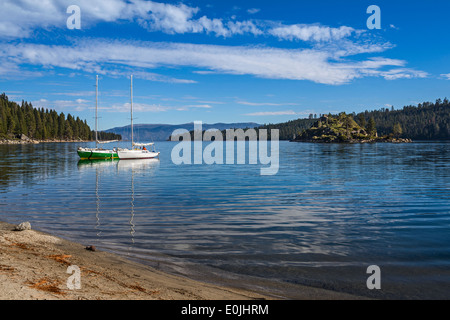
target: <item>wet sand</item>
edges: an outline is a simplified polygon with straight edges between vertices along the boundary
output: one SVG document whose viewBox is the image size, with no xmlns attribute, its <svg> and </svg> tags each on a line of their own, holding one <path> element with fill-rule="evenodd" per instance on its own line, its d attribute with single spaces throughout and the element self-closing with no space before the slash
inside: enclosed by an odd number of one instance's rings
<svg viewBox="0 0 450 320">
<path fill-rule="evenodd" d="M 72 242 L 35 230 L 13 231 L 14 226 L 0 221 L 0 300 L 165 300 L 244 300 L 263 299 L 274 300 L 280 298 L 264 292 L 250 291 L 237 288 L 219 286 L 165 273 L 139 263 L 131 261 L 114 254 L 97 250 L 93 251 L 87 250 L 85 245 Z M 304 287 L 300 296 L 304 299 L 358 299 L 353 296 L 321 289 Z M 75 274 L 67 273 L 69 266 L 77 266 L 80 271 L 80 289 L 68 289 L 68 279 Z M 69 286 L 77 283 L 69 280 Z"/>
</svg>

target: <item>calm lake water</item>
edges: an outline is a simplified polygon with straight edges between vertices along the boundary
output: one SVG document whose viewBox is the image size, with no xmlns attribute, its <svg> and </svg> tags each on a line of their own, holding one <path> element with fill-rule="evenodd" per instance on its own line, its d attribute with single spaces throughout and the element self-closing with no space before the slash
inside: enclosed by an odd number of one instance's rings
<svg viewBox="0 0 450 320">
<path fill-rule="evenodd" d="M 436 142 L 405 144 L 385 144 L 341 145 L 280 142 L 280 169 L 276 176 L 260 176 L 260 165 L 174 165 L 170 157 L 174 142 L 159 142 L 156 146 L 161 153 L 160 161 L 145 161 L 79 162 L 76 150 L 79 144 L 69 143 L 50 143 L 35 145 L 0 145 L 0 220 L 12 223 L 30 221 L 34 228 L 136 259 L 162 270 L 212 282 L 238 284 L 243 287 L 264 289 L 280 297 L 297 298 L 300 284 L 378 298 L 450 298 L 450 143 Z M 381 267 L 381 290 L 367 290 L 367 268 L 370 264 Z"/>
</svg>

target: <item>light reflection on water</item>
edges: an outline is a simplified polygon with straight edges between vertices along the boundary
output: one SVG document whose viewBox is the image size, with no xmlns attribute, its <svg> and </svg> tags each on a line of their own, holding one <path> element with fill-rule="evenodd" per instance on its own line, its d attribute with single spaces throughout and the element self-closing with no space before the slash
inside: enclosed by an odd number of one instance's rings
<svg viewBox="0 0 450 320">
<path fill-rule="evenodd" d="M 280 143 L 280 170 L 276 176 L 260 176 L 260 165 L 174 165 L 169 158 L 174 143 L 162 142 L 156 145 L 161 153 L 160 160 L 88 162 L 78 162 L 75 144 L 44 144 L 28 146 L 0 146 L 0 219 L 14 223 L 27 220 L 42 230 L 142 260 L 154 267 L 219 282 L 218 277 L 255 276 L 294 285 L 292 291 L 277 293 L 295 297 L 295 284 L 303 284 L 377 297 L 424 298 L 450 298 L 450 160 L 449 143 L 380 144 L 354 145 Z M 383 291 L 373 292 L 366 289 L 366 267 L 377 263 L 382 269 Z"/>
</svg>

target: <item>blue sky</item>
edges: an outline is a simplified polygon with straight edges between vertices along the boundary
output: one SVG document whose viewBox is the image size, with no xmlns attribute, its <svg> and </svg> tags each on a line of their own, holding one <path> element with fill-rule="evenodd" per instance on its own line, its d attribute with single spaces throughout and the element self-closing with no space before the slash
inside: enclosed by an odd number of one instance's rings
<svg viewBox="0 0 450 320">
<path fill-rule="evenodd" d="M 95 89 L 95 76 L 99 74 L 99 128 L 104 129 L 129 124 L 129 75 L 134 75 L 134 102 L 136 123 L 163 123 L 176 124 L 195 121 L 276 123 L 306 117 L 311 113 L 356 112 L 394 106 L 395 108 L 450 96 L 450 48 L 448 20 L 450 5 L 448 1 L 295 1 L 221 1 L 193 0 L 189 1 L 99 0 L 58 0 L 34 1 L 1 0 L 0 5 L 2 16 L 0 23 L 0 90 L 16 101 L 29 100 L 36 107 L 51 108 L 78 116 L 94 127 Z M 369 5 L 377 5 L 381 10 L 381 29 L 368 30 L 366 21 L 371 15 L 366 12 Z M 71 4 L 80 7 L 81 29 L 68 29 L 66 20 L 72 15 L 66 11 Z"/>
</svg>

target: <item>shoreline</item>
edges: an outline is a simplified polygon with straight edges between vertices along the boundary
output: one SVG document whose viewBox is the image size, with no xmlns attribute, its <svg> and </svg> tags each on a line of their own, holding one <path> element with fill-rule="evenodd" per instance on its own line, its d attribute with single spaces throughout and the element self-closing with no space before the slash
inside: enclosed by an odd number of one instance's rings
<svg viewBox="0 0 450 320">
<path fill-rule="evenodd" d="M 408 138 L 388 139 L 378 138 L 380 139 L 362 140 L 352 139 L 348 140 L 338 141 L 331 141 L 320 139 L 312 140 L 308 139 L 300 140 L 288 140 L 291 142 L 299 142 L 309 143 L 342 144 L 365 144 L 386 143 L 391 143 L 395 144 L 404 143 L 411 143 L 416 142 Z"/>
<path fill-rule="evenodd" d="M 0 221 L 0 300 L 7 300 L 216 300 L 220 299 L 235 300 L 272 299 L 255 292 L 217 286 L 167 274 L 111 253 L 97 250 L 93 251 L 86 250 L 86 246 L 76 243 L 35 230 L 13 231 L 14 225 Z M 68 289 L 67 282 L 71 274 L 67 273 L 68 266 L 79 266 L 80 271 L 81 289 Z"/>
<path fill-rule="evenodd" d="M 93 251 L 87 250 L 85 245 L 70 241 L 36 230 L 13 231 L 14 225 L 0 221 L 0 300 L 7 300 L 282 300 L 287 299 L 259 290 L 250 290 L 229 286 L 217 285 L 163 272 L 138 262 L 133 261 L 112 253 L 98 250 Z M 327 290 L 309 287 L 300 287 L 299 299 L 310 300 L 351 300 L 364 298 Z M 67 282 L 71 274 L 67 272 L 69 266 L 79 266 L 80 273 L 81 289 L 68 289 Z"/>
<path fill-rule="evenodd" d="M 22 140 L 18 139 L 16 140 L 0 140 L 0 145 L 27 145 L 31 144 L 50 143 L 75 143 L 80 142 L 78 143 L 85 142 L 93 142 L 93 140 L 42 140 L 35 140 L 31 139 L 27 140 Z"/>
</svg>

